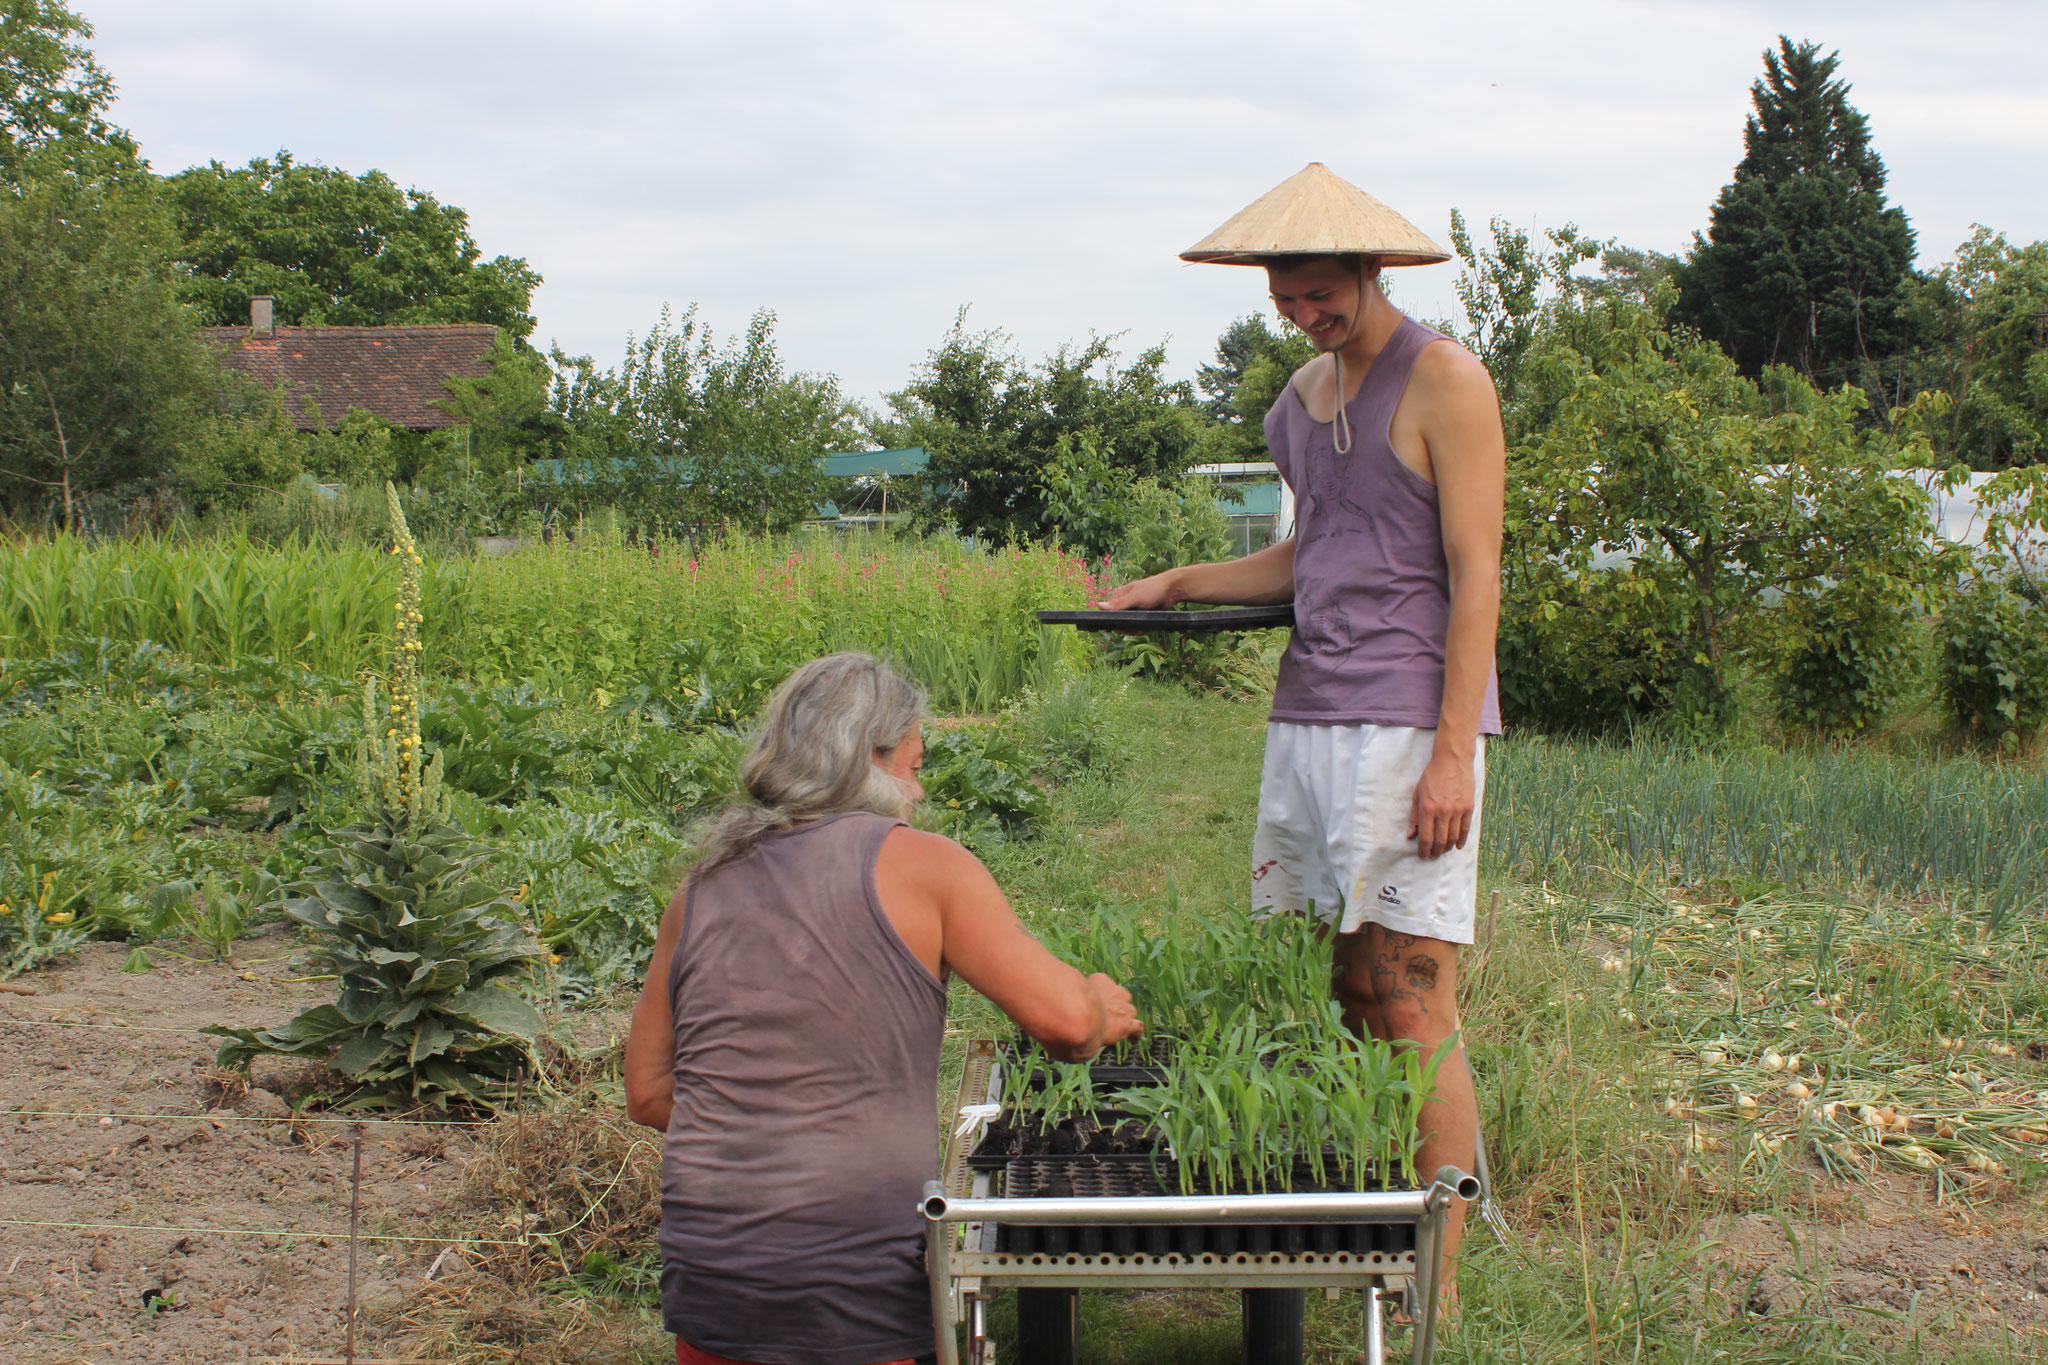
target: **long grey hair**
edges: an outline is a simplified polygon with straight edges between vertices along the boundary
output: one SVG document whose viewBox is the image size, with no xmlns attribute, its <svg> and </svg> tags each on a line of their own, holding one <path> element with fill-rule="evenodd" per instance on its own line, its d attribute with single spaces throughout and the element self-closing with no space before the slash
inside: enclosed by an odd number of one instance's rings
<svg viewBox="0 0 2048 1365">
<path fill-rule="evenodd" d="M 841 812 L 864 811 L 905 819 L 911 804 L 904 785 L 874 760 L 886 760 L 910 735 L 925 711 L 922 691 L 865 653 L 840 653 L 805 663 L 775 690 L 742 765 L 742 797 L 701 827 L 696 838 L 699 873 L 743 855 L 765 833 Z"/>
</svg>

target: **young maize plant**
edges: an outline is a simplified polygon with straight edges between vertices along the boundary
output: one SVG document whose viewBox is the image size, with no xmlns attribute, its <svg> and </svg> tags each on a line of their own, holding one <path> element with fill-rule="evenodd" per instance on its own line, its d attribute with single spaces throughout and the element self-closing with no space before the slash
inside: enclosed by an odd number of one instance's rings
<svg viewBox="0 0 2048 1365">
<path fill-rule="evenodd" d="M 1129 1087 L 1110 1096 L 1108 1102 L 1149 1124 L 1175 1159 L 1182 1192 L 1288 1189 L 1304 1174 L 1315 1182 L 1357 1184 L 1369 1178 L 1382 1187 L 1416 1183 L 1417 1118 L 1434 1085 L 1436 1072 L 1454 1044 L 1447 1044 L 1426 1061 L 1413 1049 L 1398 1050 L 1379 1040 L 1358 1041 L 1340 1029 L 1299 1031 L 1283 1039 L 1249 1012 L 1182 1043 L 1159 1086 Z"/>
<path fill-rule="evenodd" d="M 1069 916 L 1053 922 L 1042 935 L 1049 949 L 1087 972 L 1103 971 L 1130 988 L 1149 1037 L 1173 1039 L 1199 1033 L 1212 1021 L 1251 1011 L 1276 1028 L 1300 1025 L 1322 1028 L 1329 1020 L 1328 949 L 1314 920 L 1287 914 L 1258 920 L 1241 913 L 1201 919 L 1179 916 L 1172 888 L 1161 923 L 1147 923 L 1135 909 L 1107 910 L 1092 916 Z"/>
<path fill-rule="evenodd" d="M 514 985 L 545 950 L 525 921 L 524 909 L 485 876 L 491 851 L 450 819 L 439 755 L 424 757 L 420 735 L 420 557 L 393 488 L 386 486 L 401 581 L 390 669 L 390 700 L 381 706 L 375 681 L 365 684 L 358 778 L 367 818 L 332 833 L 335 842 L 287 893 L 284 911 L 322 937 L 308 957 L 316 970 L 339 978 L 338 998 L 269 1029 L 208 1028 L 224 1039 L 219 1064 L 243 1068 L 256 1055 L 277 1054 L 324 1060 L 352 1085 L 343 1107 L 503 1101 L 533 1067 L 541 1020 Z"/>
<path fill-rule="evenodd" d="M 1153 1057 L 1165 1042 L 1164 1074 L 1160 1084 L 1129 1086 L 1097 1099 L 1086 1067 L 1052 1063 L 1033 1043 L 1022 1048 L 1010 1101 L 1019 1120 L 1055 1124 L 1100 1104 L 1145 1122 L 1172 1156 L 1182 1192 L 1287 1189 L 1303 1178 L 1320 1183 L 1416 1183 L 1417 1122 L 1452 1042 L 1430 1056 L 1351 1035 L 1329 990 L 1329 948 L 1320 925 L 1309 915 L 1186 917 L 1179 915 L 1171 889 L 1162 921 L 1148 924 L 1135 909 L 1061 918 L 1044 934 L 1049 949 L 1088 972 L 1104 971 L 1127 987 L 1148 1029 L 1140 1045 Z M 1100 1061 L 1128 1061 L 1128 1047 Z"/>
<path fill-rule="evenodd" d="M 1089 1064 L 1056 1062 L 1035 1041 L 1018 1055 L 1004 1090 L 1019 1123 L 1049 1128 L 1092 1112 L 1096 1106 L 1096 1095 Z"/>
</svg>

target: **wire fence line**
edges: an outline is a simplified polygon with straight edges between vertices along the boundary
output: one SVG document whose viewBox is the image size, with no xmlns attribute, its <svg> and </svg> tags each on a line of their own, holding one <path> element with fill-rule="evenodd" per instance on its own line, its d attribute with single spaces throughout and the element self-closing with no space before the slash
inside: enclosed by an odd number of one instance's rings
<svg viewBox="0 0 2048 1365">
<path fill-rule="evenodd" d="M 135 1032 L 133 1031 L 201 1035 L 201 1030 L 197 1028 L 127 1024 L 117 1024 L 77 1021 L 24 1019 L 0 1016 L 0 1023 L 23 1026 Z"/>
<path fill-rule="evenodd" d="M 427 1127 L 493 1127 L 504 1120 L 443 1120 L 410 1118 L 289 1115 L 246 1115 L 225 1111 L 208 1111 L 192 1114 L 165 1111 L 129 1113 L 117 1112 L 98 1113 L 65 1111 L 0 1110 L 0 1118 L 25 1118 L 113 1119 L 126 1121 L 185 1120 L 221 1123 L 286 1124 L 379 1125 Z"/>
<path fill-rule="evenodd" d="M 638 1138 L 628 1146 L 615 1173 L 575 1219 L 558 1229 L 529 1231 L 523 1206 L 515 1219 L 520 1233 L 510 1238 L 435 1236 L 365 1233 L 354 1227 L 343 1229 L 242 1228 L 197 1224 L 151 1224 L 0 1217 L 0 1226 L 49 1229 L 57 1231 L 159 1233 L 353 1242 L 366 1241 L 458 1247 L 532 1247 L 549 1245 L 590 1220 L 619 1185 L 639 1151 L 660 1151 L 658 1143 Z M 441 1128 L 491 1128 L 507 1122 L 505 1118 L 467 1120 L 343 1115 L 246 1115 L 223 1111 L 203 1111 L 199 1113 L 36 1110 L 0 1110 L 0 1118 L 143 1122 L 186 1121 L 222 1125 L 230 1123 L 301 1125 L 342 1125 L 354 1129 L 358 1153 L 363 1129 L 371 1125 Z M 0 1023 L 44 1027 L 197 1034 L 197 1028 L 4 1018 Z M 522 1080 L 518 1110 L 510 1117 L 524 1127 L 524 1086 Z M 360 1166 L 351 1178 L 352 1197 L 360 1193 Z"/>
<path fill-rule="evenodd" d="M 348 1230 L 254 1229 L 191 1225 L 133 1225 L 116 1223 L 57 1220 L 36 1220 L 0 1217 L 0 1225 L 90 1231 L 169 1232 L 199 1235 L 280 1237 L 307 1239 L 362 1240 L 459 1246 L 534 1246 L 562 1237 L 588 1221 L 599 1209 L 624 1176 L 634 1155 L 641 1150 L 659 1150 L 653 1142 L 642 1138 L 629 1145 L 616 1172 L 577 1218 L 561 1228 L 545 1232 L 522 1232 L 515 1238 L 477 1238 L 360 1233 Z"/>
<path fill-rule="evenodd" d="M 322 1114 L 250 1115 L 224 1110 L 193 1113 L 20 1109 L 0 1112 L 0 1122 L 12 1117 L 25 1126 L 30 1119 L 169 1124 L 199 1123 L 221 1128 L 237 1123 L 305 1128 L 342 1125 L 350 1131 L 342 1139 L 352 1150 L 347 1228 L 230 1227 L 198 1223 L 135 1224 L 112 1221 L 0 1217 L 0 1226 L 87 1236 L 117 1234 L 277 1239 L 343 1245 L 348 1252 L 347 1339 L 343 1357 L 304 1357 L 302 1365 L 436 1365 L 437 1361 L 374 1361 L 356 1353 L 356 1329 L 359 1315 L 357 1249 L 361 1242 L 442 1248 L 427 1276 L 430 1280 L 448 1255 L 460 1251 L 487 1262 L 491 1249 L 522 1249 L 560 1260 L 564 1238 L 596 1217 L 628 1174 L 637 1155 L 662 1150 L 658 1141 L 638 1137 L 628 1144 L 615 1171 L 575 1217 L 558 1228 L 538 1226 L 539 1218 L 527 1211 L 524 1162 L 527 1077 L 522 1070 L 513 1109 L 489 1119 L 469 1119 Z M 362 1157 L 366 1129 L 371 1126 L 431 1128 L 504 1128 L 509 1125 L 515 1149 L 519 1196 L 518 1213 L 503 1221 L 516 1229 L 514 1236 L 444 1236 L 367 1232 L 361 1227 Z M 10 1018 L 0 1014 L 0 1025 L 126 1033 L 204 1035 L 199 1028 L 70 1020 Z M 303 1131 L 297 1135 L 314 1151 L 332 1145 Z M 527 1357 L 523 1340 L 518 1348 L 521 1361 Z"/>
<path fill-rule="evenodd" d="M 324 1240 L 347 1242 L 352 1237 L 348 1229 L 265 1229 L 231 1228 L 201 1225 L 136 1225 L 108 1222 L 79 1222 L 59 1220 L 30 1220 L 0 1217 L 0 1226 L 36 1227 L 49 1229 L 112 1232 L 169 1233 L 198 1235 L 274 1237 L 304 1240 Z M 533 1246 L 542 1234 L 527 1233 L 515 1238 L 501 1239 L 357 1233 L 357 1240 L 461 1246 Z"/>
<path fill-rule="evenodd" d="M 525 1209 L 522 1159 L 520 1209 L 512 1220 L 519 1232 L 513 1237 L 432 1236 L 362 1232 L 358 1216 L 362 1180 L 361 1159 L 364 1130 L 369 1125 L 439 1128 L 487 1128 L 502 1125 L 506 1117 L 464 1120 L 350 1115 L 247 1115 L 222 1110 L 196 1113 L 34 1110 L 0 1111 L 0 1119 L 44 1119 L 113 1122 L 203 1122 L 220 1128 L 228 1124 L 345 1125 L 352 1129 L 353 1168 L 350 1178 L 350 1220 L 347 1229 L 240 1228 L 198 1224 L 130 1224 L 117 1222 L 0 1217 L 0 1226 L 92 1234 L 125 1233 L 259 1238 L 342 1243 L 349 1251 L 346 1358 L 304 1357 L 304 1365 L 440 1365 L 430 1361 L 376 1361 L 356 1354 L 354 1336 L 358 1312 L 356 1248 L 363 1241 L 443 1247 L 442 1257 L 459 1248 L 541 1248 L 560 1256 L 560 1240 L 593 1218 L 625 1177 L 636 1153 L 661 1150 L 651 1139 L 636 1139 L 627 1147 L 614 1174 L 573 1220 L 558 1229 L 528 1230 L 532 1217 Z M 126 1033 L 177 1034 L 206 1037 L 201 1028 L 86 1021 L 0 1017 L 0 1025 Z M 523 1150 L 525 1107 L 525 1078 L 522 1072 L 513 1120 Z M 518 1354 L 525 1360 L 524 1342 Z"/>
</svg>

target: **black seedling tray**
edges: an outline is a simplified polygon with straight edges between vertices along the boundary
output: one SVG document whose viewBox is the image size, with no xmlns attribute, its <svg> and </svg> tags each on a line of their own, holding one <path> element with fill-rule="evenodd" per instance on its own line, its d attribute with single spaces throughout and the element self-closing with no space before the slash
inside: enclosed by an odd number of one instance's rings
<svg viewBox="0 0 2048 1365">
<path fill-rule="evenodd" d="M 1173 1224 L 1153 1225 L 997 1225 L 997 1251 L 1015 1254 L 1078 1255 L 1204 1255 L 1337 1253 L 1398 1255 L 1415 1249 L 1413 1223 L 1274 1224 Z M 1004 1198 L 1079 1197 L 1164 1197 L 1179 1193 L 1174 1159 L 1164 1156 L 1135 1156 L 1019 1158 L 1004 1165 Z M 1317 1183 L 1304 1163 L 1297 1165 L 1288 1186 L 1295 1192 L 1319 1192 L 1337 1187 Z"/>
<path fill-rule="evenodd" d="M 1091 1084 L 1099 1091 L 1118 1090 L 1131 1087 L 1161 1085 L 1165 1078 L 1165 1068 L 1161 1065 L 1111 1063 L 1090 1065 Z"/>
<path fill-rule="evenodd" d="M 1090 1064 L 1091 1080 L 1097 1089 L 1119 1089 L 1132 1086 L 1158 1085 L 1164 1082 L 1166 1068 L 1172 1060 L 1176 1042 L 1168 1038 L 1146 1038 L 1126 1048 L 1128 1055 L 1122 1059 L 1115 1058 L 1112 1049 L 1107 1049 Z"/>
<path fill-rule="evenodd" d="M 1128 1056 L 1122 1060 L 1116 1060 L 1108 1048 L 1089 1064 L 1092 1086 L 1099 1091 L 1111 1091 L 1133 1086 L 1149 1086 L 1163 1083 L 1167 1064 L 1171 1062 L 1175 1041 L 1167 1038 L 1150 1038 L 1127 1048 Z M 1020 1038 L 1003 1049 L 1004 1065 L 1014 1071 L 1022 1069 L 1022 1059 L 1029 1042 Z M 1045 1084 L 1045 1073 L 1035 1068 L 1022 1076 L 1022 1086 L 1026 1089 L 1040 1089 Z"/>
<path fill-rule="evenodd" d="M 1007 1110 L 996 1122 L 990 1124 L 966 1159 L 969 1169 L 989 1171 L 1004 1169 L 1013 1160 L 1084 1161 L 1123 1158 L 1149 1162 L 1158 1145 L 1157 1140 L 1150 1130 L 1133 1125 L 1121 1135 L 1123 1146 L 1137 1151 L 1109 1152 L 1044 1153 L 1022 1158 L 1012 1148 L 1008 1138 L 1019 1130 L 1009 1125 L 1010 1114 Z M 1131 1118 L 1126 1112 L 1098 1108 L 1089 1114 L 1096 1122 L 1088 1134 L 1113 1133 Z M 1054 1125 L 1054 1130 L 1067 1129 L 1070 1136 L 1083 1137 L 1073 1120 Z"/>
<path fill-rule="evenodd" d="M 1176 1040 L 1164 1037 L 1148 1040 L 1142 1049 L 1134 1048 L 1126 1060 L 1097 1060 L 1089 1064 L 1091 1083 L 1098 1092 L 1109 1092 L 1131 1087 L 1154 1086 L 1164 1083 L 1166 1068 L 1172 1061 Z M 1023 1090 L 1040 1090 L 1046 1085 L 1046 1072 L 1035 1067 L 1027 1073 L 1022 1072 L 1024 1043 L 1014 1043 L 1004 1047 L 1002 1055 L 1005 1066 L 1022 1075 L 1020 1085 Z"/>
<path fill-rule="evenodd" d="M 1269 628 L 1292 628 L 1296 622 L 1292 604 L 1274 606 L 1210 609 L 1190 611 L 1160 610 L 1041 610 L 1035 613 L 1039 622 L 1050 625 L 1071 625 L 1087 631 L 1184 632 L 1239 631 Z"/>
</svg>

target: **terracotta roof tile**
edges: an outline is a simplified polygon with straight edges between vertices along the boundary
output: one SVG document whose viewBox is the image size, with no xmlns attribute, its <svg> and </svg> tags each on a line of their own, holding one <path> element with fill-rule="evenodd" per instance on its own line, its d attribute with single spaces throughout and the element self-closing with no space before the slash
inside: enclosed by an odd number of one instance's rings
<svg viewBox="0 0 2048 1365">
<path fill-rule="evenodd" d="M 247 326 L 199 328 L 201 338 L 227 347 L 221 362 L 267 387 L 284 386 L 284 408 L 298 430 L 314 430 L 304 399 L 312 397 L 318 405 L 322 422 L 329 427 L 358 407 L 408 430 L 421 431 L 452 425 L 456 420 L 435 404 L 450 397 L 445 381 L 452 376 L 479 378 L 489 373 L 488 355 L 498 329 L 488 324 L 277 327 L 275 337 L 254 337 Z"/>
</svg>

